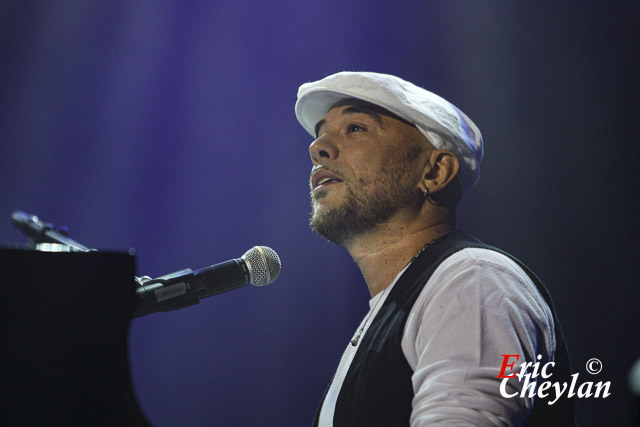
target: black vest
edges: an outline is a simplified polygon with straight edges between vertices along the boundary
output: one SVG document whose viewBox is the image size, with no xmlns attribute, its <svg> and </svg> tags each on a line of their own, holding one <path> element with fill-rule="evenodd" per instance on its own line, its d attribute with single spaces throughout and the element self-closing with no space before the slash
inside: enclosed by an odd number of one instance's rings
<svg viewBox="0 0 640 427">
<path fill-rule="evenodd" d="M 436 240 L 416 259 L 397 281 L 363 337 L 346 376 L 337 400 L 334 418 L 334 426 L 364 427 L 408 425 L 412 409 L 413 389 L 411 379 L 413 373 L 402 351 L 401 344 L 406 320 L 419 294 L 435 270 L 447 257 L 465 248 L 485 248 L 504 254 L 517 263 L 529 276 L 551 309 L 555 324 L 556 345 L 555 364 L 550 380 L 570 383 L 570 367 L 564 337 L 548 291 L 534 273 L 514 257 L 498 249 L 485 244 L 473 237 L 458 231 L 454 231 Z M 575 399 L 561 398 L 553 405 L 547 405 L 545 399 L 536 398 L 533 410 L 525 422 L 524 426 L 575 426 Z M 320 408 L 313 423 L 315 427 L 318 423 Z"/>
</svg>

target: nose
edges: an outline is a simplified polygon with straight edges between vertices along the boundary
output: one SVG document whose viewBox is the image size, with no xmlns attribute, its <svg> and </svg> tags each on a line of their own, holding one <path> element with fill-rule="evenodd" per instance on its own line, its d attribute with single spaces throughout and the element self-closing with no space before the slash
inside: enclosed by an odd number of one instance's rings
<svg viewBox="0 0 640 427">
<path fill-rule="evenodd" d="M 324 160 L 334 160 L 339 156 L 339 151 L 337 147 L 330 139 L 327 134 L 323 134 L 312 142 L 309 147 L 309 150 L 313 164 L 315 165 L 319 163 Z"/>
</svg>

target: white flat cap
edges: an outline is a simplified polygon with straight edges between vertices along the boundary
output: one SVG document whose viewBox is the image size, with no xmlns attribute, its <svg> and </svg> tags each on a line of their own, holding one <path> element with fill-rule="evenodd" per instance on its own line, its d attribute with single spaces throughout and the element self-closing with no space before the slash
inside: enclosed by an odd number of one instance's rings
<svg viewBox="0 0 640 427">
<path fill-rule="evenodd" d="M 299 89 L 295 110 L 298 121 L 315 138 L 315 125 L 323 119 L 332 105 L 345 98 L 356 98 L 379 106 L 414 124 L 437 149 L 446 149 L 455 152 L 460 163 L 459 176 L 463 189 L 468 189 L 477 182 L 479 175 L 479 166 L 483 153 L 483 143 L 481 133 L 475 124 L 460 110 L 452 104 L 439 96 L 393 75 L 368 72 L 339 72 L 318 81 L 302 84 Z"/>
</svg>

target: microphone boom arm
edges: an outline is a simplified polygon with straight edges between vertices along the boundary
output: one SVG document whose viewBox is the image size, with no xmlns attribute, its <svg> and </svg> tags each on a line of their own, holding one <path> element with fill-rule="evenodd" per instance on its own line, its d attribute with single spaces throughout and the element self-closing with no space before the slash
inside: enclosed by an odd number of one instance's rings
<svg viewBox="0 0 640 427">
<path fill-rule="evenodd" d="M 168 311 L 175 310 L 199 303 L 200 299 L 242 287 L 250 283 L 252 278 L 251 273 L 242 259 L 234 259 L 194 271 L 186 269 L 153 279 L 147 277 L 137 278 L 138 287 L 136 292 L 142 301 L 134 313 L 134 317 L 139 317 L 159 311 Z"/>
</svg>

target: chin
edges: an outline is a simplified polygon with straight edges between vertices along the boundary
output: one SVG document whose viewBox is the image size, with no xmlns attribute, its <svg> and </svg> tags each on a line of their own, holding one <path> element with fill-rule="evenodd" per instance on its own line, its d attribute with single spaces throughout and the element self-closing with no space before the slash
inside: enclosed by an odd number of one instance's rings
<svg viewBox="0 0 640 427">
<path fill-rule="evenodd" d="M 311 217 L 312 219 L 316 219 L 326 214 L 329 210 L 328 206 L 324 206 L 317 203 L 316 203 L 312 205 Z"/>
</svg>

